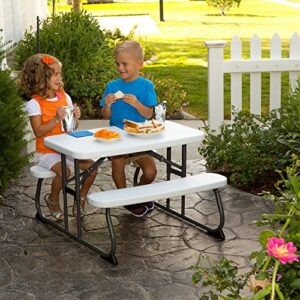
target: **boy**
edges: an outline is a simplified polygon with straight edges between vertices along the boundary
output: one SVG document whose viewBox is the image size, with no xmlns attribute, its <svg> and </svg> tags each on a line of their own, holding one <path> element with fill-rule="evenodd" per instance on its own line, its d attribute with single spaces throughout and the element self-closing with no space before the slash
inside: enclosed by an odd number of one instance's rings
<svg viewBox="0 0 300 300">
<path fill-rule="evenodd" d="M 143 50 L 140 44 L 134 41 L 129 40 L 120 44 L 114 52 L 114 56 L 120 78 L 112 81 L 107 85 L 104 94 L 100 103 L 102 115 L 106 119 L 110 119 L 110 125 L 119 127 L 123 129 L 123 120 L 126 119 L 138 122 L 142 122 L 152 117 L 154 105 L 157 105 L 157 99 L 152 82 L 144 78 L 139 76 L 139 70 L 143 67 L 144 57 Z M 139 185 L 150 184 L 155 179 L 156 173 L 156 167 L 154 159 L 148 155 L 144 155 L 135 154 L 131 158 L 142 170 L 143 173 L 139 181 Z M 125 167 L 128 156 L 122 155 L 112 157 L 112 176 L 117 188 L 120 189 L 126 187 Z M 125 207 L 134 215 L 138 217 L 142 217 L 149 211 L 154 209 L 154 202 L 141 203 L 143 204 L 130 205 Z"/>
</svg>

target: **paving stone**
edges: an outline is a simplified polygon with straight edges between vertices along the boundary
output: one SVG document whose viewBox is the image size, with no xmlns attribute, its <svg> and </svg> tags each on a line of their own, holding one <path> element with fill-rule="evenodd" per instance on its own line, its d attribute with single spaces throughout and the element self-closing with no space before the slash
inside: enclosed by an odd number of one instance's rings
<svg viewBox="0 0 300 300">
<path fill-rule="evenodd" d="M 60 270 L 55 270 L 55 273 L 47 272 L 41 272 L 23 276 L 15 278 L 14 287 L 21 290 L 33 292 L 36 295 L 37 299 L 52 299 L 56 296 L 63 293 L 69 293 L 75 289 L 87 289 L 93 286 L 97 283 L 97 279 L 95 275 L 90 274 L 86 274 L 83 276 L 79 276 L 78 274 L 74 274 Z"/>
<path fill-rule="evenodd" d="M 118 266 L 111 265 L 96 253 L 35 218 L 34 198 L 37 180 L 30 176 L 27 168 L 18 180 L 7 191 L 0 209 L 0 300 L 20 299 L 93 300 L 153 299 L 172 300 L 176 299 L 185 300 L 198 299 L 204 289 L 200 285 L 192 285 L 193 266 L 197 264 L 201 255 L 207 255 L 213 263 L 225 256 L 239 264 L 241 273 L 249 270 L 250 264 L 248 256 L 252 251 L 259 249 L 258 232 L 262 229 L 250 224 L 264 212 L 270 212 L 274 207 L 257 197 L 228 186 L 220 191 L 225 211 L 225 225 L 224 230 L 226 241 L 220 242 L 209 236 L 203 231 L 195 228 L 157 209 L 143 218 L 136 218 L 122 207 L 111 210 L 117 242 L 117 252 Z M 186 214 L 205 224 L 217 225 L 219 218 L 213 191 L 186 196 Z M 91 242 L 106 250 L 110 249 L 110 239 L 106 225 L 104 211 L 88 205 L 88 214 L 82 221 L 82 235 Z M 110 167 L 102 167 L 90 192 L 114 189 Z M 200 158 L 187 162 L 188 175 L 204 171 L 204 161 Z M 77 233 L 77 220 L 71 216 L 73 199 L 68 197 L 69 227 L 72 232 Z M 43 184 L 41 201 L 44 214 L 49 216 L 49 211 L 43 199 L 44 194 L 50 191 L 52 180 L 46 180 Z M 159 162 L 157 166 L 157 181 L 166 180 L 165 165 Z M 126 167 L 128 186 L 131 186 L 135 168 L 131 166 Z M 180 197 L 172 202 L 174 208 L 180 212 Z"/>
<path fill-rule="evenodd" d="M 46 264 L 45 260 L 40 259 L 42 258 L 37 258 L 31 257 L 27 255 L 22 255 L 18 256 L 12 256 L 5 259 L 5 260 L 12 270 L 16 276 L 19 276 L 31 274 L 42 271 Z"/>
<path fill-rule="evenodd" d="M 174 226 L 184 227 L 188 226 L 186 224 L 171 216 L 161 211 L 159 213 L 151 217 L 154 220 L 161 224 L 165 225 Z"/>
<path fill-rule="evenodd" d="M 0 229 L 0 242 L 2 242 L 6 240 L 8 235 L 8 232 L 5 230 L 1 228 Z"/>
<path fill-rule="evenodd" d="M 146 257 L 151 256 L 162 255 L 162 254 L 176 251 L 181 250 L 187 248 L 182 238 L 173 237 L 168 237 L 166 238 L 156 238 L 150 239 L 144 238 L 136 240 L 134 243 L 131 241 L 125 242 L 121 250 L 127 254 L 142 257 L 140 256 Z"/>
<path fill-rule="evenodd" d="M 160 270 L 154 269 L 149 269 L 145 266 L 143 269 L 140 265 L 136 265 L 135 268 L 134 281 L 139 283 L 142 286 L 148 290 L 152 290 L 152 292 L 163 286 L 167 285 L 172 283 L 172 273 Z"/>
<path fill-rule="evenodd" d="M 178 283 L 187 286 L 195 287 L 195 286 L 192 281 L 193 273 L 194 275 L 194 271 L 193 269 L 189 269 L 187 270 L 183 270 L 176 272 L 173 273 L 173 279 L 174 283 Z"/>
<path fill-rule="evenodd" d="M 190 195 L 187 195 L 185 198 L 185 207 L 186 209 L 195 207 L 196 205 L 202 201 L 202 200 L 198 194 L 194 194 Z M 175 197 L 170 200 L 170 207 L 173 209 L 181 209 L 181 197 Z M 162 200 L 158 202 L 162 203 L 161 204 L 165 205 L 165 200 Z"/>
<path fill-rule="evenodd" d="M 157 269 L 171 272 L 175 272 L 189 269 L 191 266 L 196 264 L 199 258 L 199 256 L 201 252 L 195 250 L 189 249 L 183 249 L 185 250 L 172 251 L 174 252 L 157 255 L 148 259 L 146 259 L 146 263 L 152 268 L 156 268 Z"/>
<path fill-rule="evenodd" d="M 118 284 L 116 288 L 111 290 L 107 292 L 101 293 L 101 300 L 127 300 L 132 299 L 147 300 L 151 300 L 149 292 L 140 285 L 133 281 L 124 280 Z M 89 299 L 100 299 L 98 298 L 86 298 Z"/>
<path fill-rule="evenodd" d="M 12 283 L 13 277 L 13 273 L 11 269 L 3 259 L 0 259 L 0 271 L 1 269 L 0 276 L 0 289 L 3 289 L 7 287 Z"/>
<path fill-rule="evenodd" d="M 107 227 L 105 215 L 101 214 L 99 215 L 89 215 L 84 217 L 82 221 L 82 226 L 86 231 L 95 230 L 102 228 L 106 228 Z M 117 218 L 116 217 L 112 217 L 112 221 L 114 226 L 115 226 L 119 225 L 119 222 Z"/>
<path fill-rule="evenodd" d="M 17 290 L 7 290 L 9 291 L 0 292 L 0 300 L 35 300 L 37 299 L 34 294 L 33 294 L 29 292 L 24 292 Z"/>
<path fill-rule="evenodd" d="M 257 251 L 260 249 L 260 245 L 258 241 L 251 240 L 245 239 L 240 239 L 238 240 L 233 240 L 226 242 L 226 241 L 221 244 L 217 245 L 219 246 L 214 246 L 205 251 L 209 252 L 208 251 L 212 253 L 217 253 L 221 251 L 225 255 L 241 255 L 242 252 L 245 256 L 249 256 L 253 251 Z"/>
<path fill-rule="evenodd" d="M 151 229 L 147 230 L 144 231 L 143 236 L 147 238 L 153 238 L 172 237 L 179 237 L 183 234 L 184 230 L 184 228 L 180 227 L 165 226 L 161 225 L 161 226 L 152 227 Z"/>
<path fill-rule="evenodd" d="M 205 199 L 195 206 L 195 208 L 197 211 L 206 215 L 209 215 L 215 213 L 217 211 L 216 202 L 217 201 L 207 200 Z"/>
<path fill-rule="evenodd" d="M 191 300 L 196 299 L 194 300 L 199 300 L 199 296 L 196 293 L 196 289 L 194 288 L 178 284 L 171 284 L 173 285 L 168 285 L 156 290 L 151 297 L 151 300 L 159 299 L 170 300 L 178 300 L 187 299 Z"/>
</svg>

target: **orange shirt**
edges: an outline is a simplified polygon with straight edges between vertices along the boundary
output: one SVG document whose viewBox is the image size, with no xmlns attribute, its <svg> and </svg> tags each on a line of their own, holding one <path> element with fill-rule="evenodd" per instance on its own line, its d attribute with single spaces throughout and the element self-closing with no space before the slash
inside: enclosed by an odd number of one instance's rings
<svg viewBox="0 0 300 300">
<path fill-rule="evenodd" d="M 67 105 L 66 94 L 63 92 L 58 92 L 57 95 L 58 101 L 48 101 L 45 99 L 37 95 L 32 96 L 38 103 L 40 107 L 41 111 L 41 124 L 45 124 L 47 123 L 56 116 L 57 109 L 61 106 L 65 106 Z M 53 129 L 41 137 L 37 137 L 36 140 L 36 150 L 37 152 L 46 154 L 47 153 L 56 153 L 55 151 L 49 148 L 44 145 L 44 139 L 45 137 L 54 135 L 64 133 L 62 129 L 61 128 L 61 123 L 58 123 Z"/>
</svg>

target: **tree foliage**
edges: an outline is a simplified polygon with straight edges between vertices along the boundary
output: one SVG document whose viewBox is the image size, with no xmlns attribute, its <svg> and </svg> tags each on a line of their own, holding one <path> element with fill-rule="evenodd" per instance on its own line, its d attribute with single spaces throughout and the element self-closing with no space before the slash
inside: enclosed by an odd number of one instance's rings
<svg viewBox="0 0 300 300">
<path fill-rule="evenodd" d="M 225 11 L 229 10 L 232 6 L 237 5 L 235 6 L 239 7 L 241 0 L 206 0 L 207 4 L 210 6 L 215 7 L 220 10 L 222 16 L 226 15 L 225 14 Z"/>
<path fill-rule="evenodd" d="M 0 167 L 0 194 L 4 193 L 11 179 L 17 178 L 21 170 L 28 162 L 28 156 L 23 152 L 27 143 L 25 139 L 27 118 L 26 119 L 26 114 L 23 108 L 23 102 L 18 92 L 15 81 L 11 77 L 11 72 L 7 69 L 1 68 L 1 64 L 4 58 L 5 53 L 2 49 L 3 45 L 0 39 L 0 121 Z"/>
</svg>

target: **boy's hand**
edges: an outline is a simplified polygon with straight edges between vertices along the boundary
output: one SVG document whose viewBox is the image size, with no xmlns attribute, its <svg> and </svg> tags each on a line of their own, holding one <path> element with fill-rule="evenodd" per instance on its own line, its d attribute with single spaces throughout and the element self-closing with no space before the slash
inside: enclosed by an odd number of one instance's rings
<svg viewBox="0 0 300 300">
<path fill-rule="evenodd" d="M 106 105 L 110 107 L 112 103 L 116 102 L 116 100 L 117 100 L 115 95 L 113 94 L 108 94 L 105 98 L 105 105 Z"/>
<path fill-rule="evenodd" d="M 139 102 L 135 95 L 129 94 L 125 94 L 123 97 L 123 101 L 129 104 L 134 107 L 136 107 L 137 106 Z"/>
<path fill-rule="evenodd" d="M 78 120 L 80 118 L 81 114 L 80 108 L 76 105 L 74 105 L 73 111 L 75 119 Z"/>
</svg>

